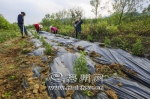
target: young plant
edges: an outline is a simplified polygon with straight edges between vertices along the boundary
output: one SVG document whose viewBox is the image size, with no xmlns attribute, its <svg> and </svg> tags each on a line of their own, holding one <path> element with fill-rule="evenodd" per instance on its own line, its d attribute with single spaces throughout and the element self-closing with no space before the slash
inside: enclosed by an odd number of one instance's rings
<svg viewBox="0 0 150 99">
<path fill-rule="evenodd" d="M 9 78 L 10 80 L 14 80 L 15 78 L 14 74 L 13 76 L 10 76 Z"/>
<path fill-rule="evenodd" d="M 82 93 L 88 96 L 92 96 L 92 94 L 90 90 L 83 90 Z"/>
<path fill-rule="evenodd" d="M 8 68 L 13 69 L 14 67 L 14 65 L 12 65 Z"/>
<path fill-rule="evenodd" d="M 39 39 L 40 38 L 39 34 L 36 33 L 34 34 L 35 38 Z"/>
<path fill-rule="evenodd" d="M 0 67 L 0 71 L 1 70 L 4 68 Z"/>
<path fill-rule="evenodd" d="M 1 96 L 4 98 L 11 97 L 12 93 L 11 91 L 9 92 L 7 92 L 3 95 Z"/>
<path fill-rule="evenodd" d="M 109 76 L 108 75 L 104 75 L 103 78 L 109 78 Z"/>
<path fill-rule="evenodd" d="M 45 37 L 41 37 L 41 41 L 44 47 L 45 46 L 47 45 L 47 44 L 44 38 Z"/>
<path fill-rule="evenodd" d="M 45 49 L 45 54 L 47 55 L 51 55 L 52 51 L 52 48 L 50 44 L 46 44 Z"/>
<path fill-rule="evenodd" d="M 85 55 L 85 53 L 81 51 L 81 53 L 80 57 L 76 58 L 74 65 L 73 72 L 75 72 L 76 76 L 77 74 L 77 78 L 79 81 L 80 74 L 88 74 L 89 72 L 89 70 L 87 66 L 87 61 Z"/>
</svg>

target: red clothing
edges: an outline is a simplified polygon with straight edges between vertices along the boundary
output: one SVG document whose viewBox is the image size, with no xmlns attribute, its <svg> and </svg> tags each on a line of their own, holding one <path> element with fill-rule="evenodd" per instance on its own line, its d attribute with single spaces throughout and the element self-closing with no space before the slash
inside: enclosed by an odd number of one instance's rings
<svg viewBox="0 0 150 99">
<path fill-rule="evenodd" d="M 57 33 L 58 29 L 56 27 L 52 27 L 50 31 L 50 32 Z"/>
<path fill-rule="evenodd" d="M 38 29 L 39 31 L 39 24 L 34 24 L 34 25 L 37 31 Z"/>
</svg>

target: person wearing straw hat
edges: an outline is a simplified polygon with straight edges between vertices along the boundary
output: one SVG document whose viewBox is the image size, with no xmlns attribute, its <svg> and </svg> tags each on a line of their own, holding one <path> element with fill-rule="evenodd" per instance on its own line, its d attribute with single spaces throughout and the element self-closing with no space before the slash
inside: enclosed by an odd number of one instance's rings
<svg viewBox="0 0 150 99">
<path fill-rule="evenodd" d="M 58 33 L 58 29 L 56 27 L 50 26 L 50 33 L 52 33 L 57 34 Z"/>
<path fill-rule="evenodd" d="M 21 12 L 21 14 L 19 14 L 17 19 L 19 28 L 20 28 L 20 33 L 21 31 L 22 38 L 24 38 L 24 32 L 28 37 L 28 34 L 25 26 L 24 25 L 24 16 L 26 15 L 25 12 Z"/>
<path fill-rule="evenodd" d="M 35 28 L 38 34 L 40 32 L 43 27 L 43 26 L 37 23 L 38 24 L 34 24 Z"/>
<path fill-rule="evenodd" d="M 43 27 L 42 25 L 39 25 L 39 30 L 41 31 Z"/>
</svg>

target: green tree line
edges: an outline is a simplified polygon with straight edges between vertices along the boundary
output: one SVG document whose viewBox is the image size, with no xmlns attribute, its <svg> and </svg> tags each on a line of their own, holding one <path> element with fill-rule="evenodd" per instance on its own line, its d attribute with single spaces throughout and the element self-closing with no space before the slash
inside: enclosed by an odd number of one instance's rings
<svg viewBox="0 0 150 99">
<path fill-rule="evenodd" d="M 110 40 L 109 46 L 117 47 L 121 48 L 127 51 L 133 51 L 134 47 L 133 44 L 141 42 L 142 46 L 138 47 L 142 50 L 136 54 L 140 55 L 143 52 L 143 46 L 148 43 L 149 46 L 150 39 L 149 41 L 150 33 L 150 4 L 148 7 L 144 7 L 143 4 L 144 0 L 115 0 L 112 4 L 113 8 L 113 12 L 111 12 L 108 6 L 109 6 L 110 2 L 106 2 L 105 4 L 101 4 L 101 0 L 92 0 L 88 3 L 94 8 L 90 10 L 95 14 L 95 18 L 90 19 L 88 18 L 84 18 L 84 14 L 87 13 L 80 7 L 75 7 L 68 9 L 64 9 L 58 12 L 49 14 L 49 13 L 45 15 L 45 17 L 41 20 L 40 24 L 44 25 L 43 26 L 43 30 L 50 32 L 49 31 L 49 26 L 54 26 L 58 28 L 59 34 L 75 37 L 75 33 L 72 21 L 76 18 L 80 16 L 82 17 L 83 21 L 82 27 L 82 31 L 81 36 L 80 34 L 81 39 L 92 41 L 107 42 Z M 110 12 L 110 16 L 106 17 L 101 17 L 101 15 L 104 11 L 108 11 L 109 14 Z M 33 29 L 33 25 L 28 26 L 31 28 L 32 27 Z M 140 9 L 141 12 L 137 11 Z"/>
</svg>

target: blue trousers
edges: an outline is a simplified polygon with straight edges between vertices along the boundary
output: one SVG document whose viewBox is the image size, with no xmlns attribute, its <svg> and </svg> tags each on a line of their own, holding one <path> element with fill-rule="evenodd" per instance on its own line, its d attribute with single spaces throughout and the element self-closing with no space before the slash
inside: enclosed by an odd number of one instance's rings
<svg viewBox="0 0 150 99">
<path fill-rule="evenodd" d="M 20 29 L 21 34 L 23 37 L 23 25 L 22 24 L 18 24 L 18 25 Z M 27 36 L 28 35 L 27 31 L 24 25 L 24 32 Z"/>
</svg>

